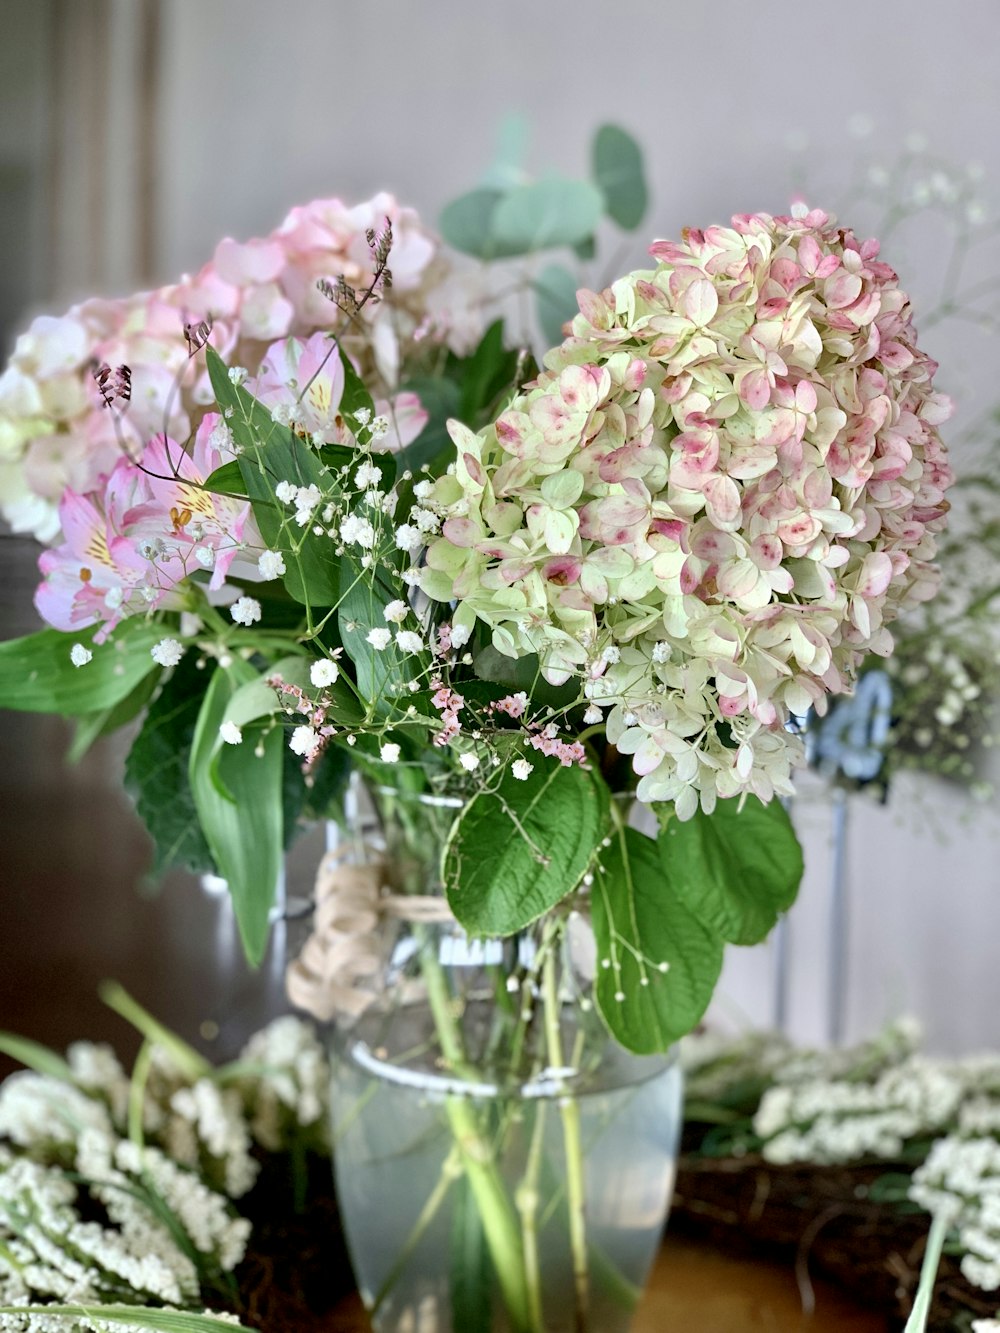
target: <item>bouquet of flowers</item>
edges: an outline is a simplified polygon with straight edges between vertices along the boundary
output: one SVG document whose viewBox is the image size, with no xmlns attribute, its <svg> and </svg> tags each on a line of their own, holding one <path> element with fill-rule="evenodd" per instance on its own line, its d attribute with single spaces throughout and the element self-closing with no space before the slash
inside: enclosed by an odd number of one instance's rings
<svg viewBox="0 0 1000 1333">
<path fill-rule="evenodd" d="M 38 608 L 53 628 L 0 646 L 0 704 L 79 717 L 83 740 L 143 714 L 127 775 L 165 863 L 212 864 L 229 884 L 248 957 L 261 958 L 285 841 L 301 812 L 329 810 L 352 770 L 380 791 L 426 798 L 448 811 L 440 875 L 450 913 L 469 938 L 535 935 L 536 947 L 508 982 L 541 995 L 547 1066 L 560 1068 L 559 991 L 549 966 L 574 917 L 589 916 L 594 938 L 593 1000 L 610 1033 L 633 1053 L 662 1052 L 700 1020 L 716 984 L 725 944 L 761 941 L 798 890 L 802 858 L 782 804 L 802 748 L 791 721 L 850 688 L 864 654 L 891 652 L 890 623 L 905 603 L 931 596 L 950 473 L 937 427 L 949 413 L 914 334 L 909 301 L 877 246 L 800 204 L 787 216 L 747 215 L 650 246 L 651 263 L 597 291 L 581 288 L 563 340 L 536 363 L 492 325 L 469 356 L 450 348 L 428 301 L 439 259 L 415 217 L 383 198 L 358 211 L 330 202 L 299 210 L 266 242 L 224 242 L 198 279 L 115 310 L 89 304 L 20 343 L 2 400 L 24 402 L 11 427 L 27 445 L 9 510 L 56 542 L 42 553 Z M 447 226 L 496 257 L 587 238 L 595 219 L 552 232 L 553 200 L 599 201 L 635 225 L 620 196 L 621 173 L 602 176 L 599 134 L 596 180 L 582 195 L 542 182 L 468 195 Z M 484 1162 L 488 1138 L 457 1099 L 448 1112 L 508 1309 L 518 1329 L 542 1326 L 532 1286 L 534 1232 L 512 1232 L 513 1211 Z M 579 1124 L 568 1098 L 563 1114 L 578 1327 L 585 1327 L 587 1246 L 578 1181 Z M 432 964 L 424 972 L 447 1064 L 461 1072 L 464 1058 Z M 628 799 L 650 812 L 643 832 L 629 815 Z"/>
</svg>

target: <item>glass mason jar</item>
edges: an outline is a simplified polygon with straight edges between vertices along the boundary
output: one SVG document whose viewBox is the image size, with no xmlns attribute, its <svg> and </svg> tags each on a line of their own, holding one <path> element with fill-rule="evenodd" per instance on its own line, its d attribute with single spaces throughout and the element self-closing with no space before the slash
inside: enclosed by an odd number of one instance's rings
<svg viewBox="0 0 1000 1333">
<path fill-rule="evenodd" d="M 462 803 L 456 798 L 375 789 L 369 801 L 355 789 L 349 858 L 359 865 L 379 856 L 391 893 L 378 917 L 380 970 L 364 1013 L 334 1032 L 332 1098 L 334 1159 L 341 1213 L 359 1287 L 377 1333 L 625 1333 L 656 1253 L 673 1186 L 682 1108 L 681 1073 L 674 1057 L 633 1057 L 609 1038 L 589 998 L 594 949 L 583 903 L 546 917 L 522 935 L 502 940 L 469 938 L 447 911 L 439 875 L 442 848 Z"/>
</svg>

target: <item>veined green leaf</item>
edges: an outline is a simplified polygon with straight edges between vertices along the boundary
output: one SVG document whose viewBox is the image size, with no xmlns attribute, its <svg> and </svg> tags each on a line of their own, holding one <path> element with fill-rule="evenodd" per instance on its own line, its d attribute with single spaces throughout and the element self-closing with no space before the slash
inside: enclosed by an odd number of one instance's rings
<svg viewBox="0 0 1000 1333">
<path fill-rule="evenodd" d="M 220 875 L 227 880 L 247 959 L 255 966 L 261 961 L 267 940 L 269 912 L 273 905 L 283 854 L 282 760 L 285 741 L 282 727 L 269 728 L 220 754 L 216 776 L 212 769 L 218 732 L 235 689 L 255 678 L 254 668 L 236 658 L 230 667 L 215 670 L 200 710 L 192 744 L 189 767 L 190 784 L 201 827 Z"/>
<path fill-rule="evenodd" d="M 290 595 L 304 606 L 325 608 L 336 604 L 339 586 L 339 571 L 333 543 L 313 541 L 310 527 L 300 528 L 293 522 L 290 507 L 277 498 L 275 487 L 284 480 L 302 488 L 316 485 L 321 492 L 329 486 L 329 473 L 316 452 L 289 429 L 274 422 L 270 412 L 243 388 L 232 383 L 225 365 L 211 346 L 205 347 L 210 379 L 221 409 L 231 409 L 226 421 L 242 451 L 237 461 L 260 531 L 269 548 L 283 553 L 287 570 L 282 579 Z M 331 346 L 331 356 L 339 355 L 337 348 Z"/>
<path fill-rule="evenodd" d="M 603 196 L 605 210 L 618 225 L 627 230 L 634 230 L 643 219 L 648 205 L 648 191 L 645 178 L 642 152 L 637 142 L 624 129 L 612 124 L 605 124 L 598 129 L 592 145 L 592 161 L 593 177 Z"/>
<path fill-rule="evenodd" d="M 50 629 L 0 644 L 0 708 L 78 716 L 109 709 L 127 696 L 147 675 L 161 671 L 150 656 L 150 650 L 165 634 L 163 624 L 134 616 L 124 621 L 104 644 L 92 643 L 92 630 L 72 634 Z M 79 641 L 93 653 L 92 660 L 79 668 L 70 661 L 71 647 Z"/>
<path fill-rule="evenodd" d="M 776 923 L 779 915 L 794 904 L 804 870 L 802 851 L 787 813 L 777 800 L 765 805 L 752 795 L 742 805 L 735 799 L 719 801 L 710 817 L 698 810 L 692 819 L 682 822 L 671 818 L 659 836 L 660 856 L 679 897 L 689 910 L 726 941 L 749 946 L 764 940 Z"/>
<path fill-rule="evenodd" d="M 606 786 L 596 773 L 538 757 L 530 777 L 521 782 L 507 770 L 496 791 L 482 791 L 467 804 L 449 839 L 444 858 L 444 879 L 451 907 L 460 923 L 473 935 L 506 936 L 526 927 L 577 887 L 608 829 L 609 798 Z"/>
<path fill-rule="evenodd" d="M 601 851 L 592 889 L 592 916 L 598 955 L 595 995 L 600 1012 L 613 1035 L 626 1048 L 641 1054 L 661 1053 L 696 1025 L 709 1003 L 721 969 L 724 948 L 720 937 L 693 915 L 680 900 L 660 858 L 655 841 L 631 828 L 619 828 L 612 837 L 611 845 Z"/>
</svg>

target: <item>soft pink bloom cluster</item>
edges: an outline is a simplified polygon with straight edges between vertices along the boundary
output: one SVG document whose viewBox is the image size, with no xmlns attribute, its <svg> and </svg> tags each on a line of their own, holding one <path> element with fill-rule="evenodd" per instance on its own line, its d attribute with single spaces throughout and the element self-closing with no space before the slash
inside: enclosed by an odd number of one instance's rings
<svg viewBox="0 0 1000 1333">
<path fill-rule="evenodd" d="M 100 478 L 97 489 L 86 494 L 66 489 L 57 510 L 64 541 L 41 555 L 38 566 L 45 577 L 34 598 L 41 616 L 57 629 L 73 632 L 99 623 L 98 643 L 126 616 L 183 604 L 179 584 L 196 571 L 210 571 L 209 590 L 220 590 L 234 559 L 248 545 L 261 545 L 247 503 L 207 491 L 201 485 L 212 472 L 234 457 L 230 430 L 216 413 L 204 416 L 189 454 L 168 438 L 157 436 L 143 450 L 140 467 L 121 455 L 109 476 Z"/>
<path fill-rule="evenodd" d="M 132 368 L 133 397 L 124 421 L 126 439 L 136 455 L 157 431 L 184 442 L 214 398 L 205 374 L 190 370 L 179 395 L 170 400 L 171 385 L 187 354 L 182 325 L 213 318 L 212 343 L 228 362 L 256 371 L 269 345 L 291 334 L 301 337 L 338 324 L 337 309 L 316 288 L 317 279 L 343 277 L 360 290 L 372 276 L 366 228 L 381 229 L 388 217 L 395 233 L 390 262 L 394 283 L 382 302 L 368 302 L 357 324 L 338 331 L 367 385 L 384 398 L 395 392 L 404 344 L 428 323 L 428 299 L 445 272 L 434 241 L 412 210 L 400 207 L 391 195 L 381 194 L 353 208 L 331 198 L 295 208 L 271 235 L 243 243 L 224 238 L 208 265 L 178 284 L 116 300 L 92 299 L 74 307 L 62 317 L 38 317 L 18 340 L 8 368 L 0 378 L 0 512 L 14 528 L 51 542 L 58 534 L 57 504 L 68 487 L 82 494 L 96 488 L 98 477 L 111 473 L 120 452 L 112 412 L 104 410 L 90 371 L 95 363 Z"/>
<path fill-rule="evenodd" d="M 443 518 L 442 535 L 429 546 L 421 586 L 436 600 L 458 600 L 452 624 L 470 629 L 478 617 L 492 627 L 494 647 L 513 657 L 536 652 L 550 682 L 579 678 L 583 697 L 605 709 L 608 739 L 632 758 L 641 800 L 675 800 L 681 818 L 740 792 L 786 794 L 798 744 L 784 730 L 791 714 L 824 709 L 826 696 L 849 688 L 862 654 L 892 650 L 887 625 L 907 599 L 925 599 L 935 589 L 934 534 L 943 526 L 950 472 L 937 426 L 949 416 L 950 403 L 931 389 L 935 364 L 917 347 L 908 298 L 872 240 L 862 242 L 823 213 L 802 208 L 787 217 L 752 215 L 651 246 L 656 268 L 627 275 L 601 294 L 582 290 L 570 337 L 545 358 L 545 371 L 479 436 L 452 423 L 459 458 L 422 502 Z"/>
</svg>

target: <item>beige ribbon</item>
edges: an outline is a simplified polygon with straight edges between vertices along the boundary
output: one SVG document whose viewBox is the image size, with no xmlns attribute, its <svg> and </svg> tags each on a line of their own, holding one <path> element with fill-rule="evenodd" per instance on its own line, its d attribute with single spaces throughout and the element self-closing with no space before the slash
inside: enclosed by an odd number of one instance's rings
<svg viewBox="0 0 1000 1333">
<path fill-rule="evenodd" d="M 386 960 L 378 926 L 385 917 L 407 922 L 433 924 L 454 920 L 446 901 L 439 896 L 401 895 L 392 892 L 388 864 L 383 854 L 364 845 L 359 862 L 357 843 L 349 843 L 326 854 L 320 863 L 315 886 L 315 910 L 313 930 L 298 956 L 286 971 L 286 991 L 292 1003 L 323 1021 L 357 1018 L 377 998 Z"/>
</svg>

